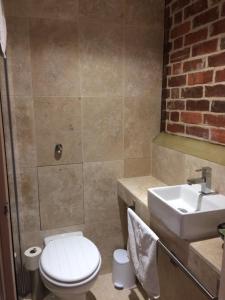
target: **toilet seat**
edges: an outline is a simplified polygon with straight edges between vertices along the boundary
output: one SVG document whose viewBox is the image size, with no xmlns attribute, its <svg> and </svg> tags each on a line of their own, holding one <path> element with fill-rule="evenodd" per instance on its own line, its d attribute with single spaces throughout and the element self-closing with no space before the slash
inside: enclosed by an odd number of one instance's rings
<svg viewBox="0 0 225 300">
<path fill-rule="evenodd" d="M 86 238 L 82 236 L 74 236 L 70 237 L 67 237 L 50 241 L 46 246 L 43 251 L 40 259 L 39 264 L 40 271 L 45 278 L 50 282 L 56 285 L 66 287 L 73 287 L 78 286 L 84 284 L 94 278 L 98 272 L 100 268 L 101 264 L 101 257 L 99 252 L 95 244 Z"/>
</svg>

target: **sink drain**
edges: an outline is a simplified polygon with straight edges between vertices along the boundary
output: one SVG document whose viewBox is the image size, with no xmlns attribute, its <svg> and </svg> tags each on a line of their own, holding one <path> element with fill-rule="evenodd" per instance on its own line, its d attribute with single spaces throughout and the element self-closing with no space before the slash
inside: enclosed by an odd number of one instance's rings
<svg viewBox="0 0 225 300">
<path fill-rule="evenodd" d="M 188 211 L 186 209 L 182 208 L 179 208 L 177 209 L 183 213 L 187 213 Z"/>
</svg>

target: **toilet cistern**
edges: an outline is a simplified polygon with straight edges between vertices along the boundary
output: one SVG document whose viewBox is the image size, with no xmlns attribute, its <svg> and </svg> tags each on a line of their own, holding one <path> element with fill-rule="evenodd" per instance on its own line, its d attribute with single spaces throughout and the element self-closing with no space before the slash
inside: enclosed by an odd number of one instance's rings
<svg viewBox="0 0 225 300">
<path fill-rule="evenodd" d="M 195 172 L 201 172 L 202 174 L 202 176 L 198 178 L 191 178 L 187 179 L 187 183 L 190 185 L 195 184 L 201 184 L 201 190 L 200 192 L 202 195 L 206 195 L 214 193 L 211 189 L 211 183 L 212 173 L 212 169 L 209 167 L 204 167 L 200 169 L 195 170 L 197 171 Z"/>
</svg>

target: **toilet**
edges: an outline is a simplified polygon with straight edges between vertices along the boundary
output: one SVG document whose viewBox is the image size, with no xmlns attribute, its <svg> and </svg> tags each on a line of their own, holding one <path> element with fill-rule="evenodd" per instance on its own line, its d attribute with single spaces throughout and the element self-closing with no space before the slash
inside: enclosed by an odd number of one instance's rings
<svg viewBox="0 0 225 300">
<path fill-rule="evenodd" d="M 60 300 L 86 300 L 86 295 L 96 280 L 101 266 L 101 256 L 99 250 L 93 242 L 83 236 L 82 232 L 74 232 L 70 233 L 62 234 L 46 237 L 44 240 L 45 247 L 44 248 L 39 261 L 39 269 L 42 280 L 46 288 Z"/>
</svg>

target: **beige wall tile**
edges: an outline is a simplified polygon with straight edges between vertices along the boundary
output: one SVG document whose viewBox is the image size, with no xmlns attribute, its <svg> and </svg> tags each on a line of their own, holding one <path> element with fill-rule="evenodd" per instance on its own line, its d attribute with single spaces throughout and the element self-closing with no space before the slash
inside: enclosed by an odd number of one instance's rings
<svg viewBox="0 0 225 300">
<path fill-rule="evenodd" d="M 84 163 L 84 196 L 85 218 L 85 224 L 91 224 L 95 222 L 103 222 L 107 223 L 109 219 L 110 221 L 119 220 L 119 212 L 117 194 L 117 179 L 123 177 L 123 161 L 112 161 L 108 162 Z"/>
<path fill-rule="evenodd" d="M 151 170 L 151 162 L 150 158 L 136 158 L 132 159 L 126 159 L 124 162 L 124 176 L 127 177 L 136 177 L 149 175 Z"/>
<path fill-rule="evenodd" d="M 101 23 L 93 22 L 84 18 L 80 18 L 80 52 L 81 58 L 80 62 L 81 68 L 81 93 L 82 97 L 115 96 L 122 96 L 123 89 L 123 80 L 122 67 L 123 59 L 122 55 L 123 53 L 122 49 L 123 33 L 122 26 L 118 25 L 109 25 L 105 26 Z"/>
<path fill-rule="evenodd" d="M 27 19 L 23 18 L 16 18 L 9 17 L 7 20 L 7 29 L 8 33 L 7 50 L 7 65 L 8 69 L 9 81 L 10 95 L 21 96 L 31 96 L 32 94 L 31 66 L 30 54 L 29 31 L 29 24 Z"/>
<path fill-rule="evenodd" d="M 15 104 L 16 139 L 17 162 L 20 166 L 27 167 L 35 167 L 37 162 L 36 151 L 35 133 L 34 124 L 34 118 L 33 101 L 31 97 L 12 97 Z"/>
<path fill-rule="evenodd" d="M 79 97 L 80 93 L 79 70 L 78 36 L 77 23 L 63 20 L 32 19 L 31 22 L 30 34 L 31 44 L 32 71 L 33 89 L 34 96 L 70 96 Z"/>
<path fill-rule="evenodd" d="M 126 97 L 124 105 L 124 136 L 125 158 L 137 158 L 150 157 L 150 153 L 151 141 L 154 135 L 155 130 L 153 129 L 157 126 L 158 131 L 158 120 L 155 120 L 157 115 L 154 107 L 160 106 L 160 102 L 158 105 L 153 105 L 148 97 Z"/>
<path fill-rule="evenodd" d="M 29 9 L 29 16 L 32 17 L 36 18 L 57 19 L 67 19 L 76 20 L 78 15 L 78 0 L 64 0 L 62 4 L 62 0 L 46 0 L 42 1 L 30 0 Z"/>
<path fill-rule="evenodd" d="M 32 232 L 40 230 L 40 221 L 39 208 L 38 191 L 37 172 L 37 168 L 21 168 L 17 178 L 18 182 L 19 204 L 19 220 L 20 224 L 21 232 Z"/>
<path fill-rule="evenodd" d="M 129 27 L 125 27 L 125 80 L 124 87 L 125 91 L 125 96 L 136 96 L 151 95 L 151 90 L 156 88 L 161 89 L 162 67 L 162 51 L 163 31 L 150 28 L 144 28 L 132 26 L 127 26 Z"/>
<path fill-rule="evenodd" d="M 116 98 L 108 97 L 106 98 L 85 98 L 82 100 L 83 110 L 83 121 L 82 119 L 83 127 L 83 143 L 84 161 L 93 161 L 112 160 L 123 159 L 123 145 L 122 112 L 123 108 L 122 102 L 122 98 Z"/>
<path fill-rule="evenodd" d="M 82 164 L 75 164 L 73 165 L 66 165 L 47 167 L 38 167 L 39 191 L 41 221 L 41 229 L 51 229 L 84 223 L 83 210 L 83 194 L 82 171 Z"/>
<path fill-rule="evenodd" d="M 29 13 L 29 4 L 30 0 L 4 0 L 3 3 L 4 3 L 4 7 L 6 16 L 21 17 L 28 17 Z"/>
<path fill-rule="evenodd" d="M 101 270 L 102 273 L 111 272 L 112 258 L 113 252 L 114 250 L 119 248 L 123 248 L 123 241 L 121 228 L 120 221 L 115 222 L 115 220 L 111 220 L 110 218 L 106 221 L 101 222 L 99 218 L 99 222 L 95 223 L 86 224 L 84 234 L 96 244 L 101 254 L 103 261 L 102 267 Z"/>
<path fill-rule="evenodd" d="M 135 24 L 138 26 L 143 25 L 148 26 L 152 26 L 163 27 L 164 5 L 165 5 L 164 0 L 156 0 L 158 1 L 152 0 L 125 0 L 126 4 L 125 19 L 127 24 Z"/>
<path fill-rule="evenodd" d="M 183 154 L 179 152 L 153 144 L 152 161 L 152 175 L 167 184 L 170 185 L 182 184 L 185 183 L 185 159 Z"/>
<path fill-rule="evenodd" d="M 37 146 L 37 153 L 38 165 L 51 165 L 82 162 L 81 128 L 81 102 L 79 98 L 73 98 L 43 97 L 34 99 Z M 60 160 L 55 160 L 55 144 L 63 144 L 63 153 Z"/>
<path fill-rule="evenodd" d="M 80 1 L 79 2 L 79 12 L 81 16 L 84 16 L 99 19 L 106 21 L 122 22 L 123 21 L 124 13 L 124 0 L 82 0 Z"/>
</svg>

